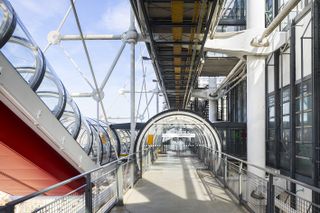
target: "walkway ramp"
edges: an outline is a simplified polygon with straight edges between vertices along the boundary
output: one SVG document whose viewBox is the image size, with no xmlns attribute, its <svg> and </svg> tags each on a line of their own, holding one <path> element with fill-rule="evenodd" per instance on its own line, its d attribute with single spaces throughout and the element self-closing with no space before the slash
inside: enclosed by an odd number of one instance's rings
<svg viewBox="0 0 320 213">
<path fill-rule="evenodd" d="M 125 207 L 116 207 L 110 212 L 115 213 L 122 213 L 126 212 L 135 213 L 160 212 L 170 212 L 174 213 L 181 212 L 202 212 L 226 212 L 230 213 L 237 212 L 244 212 L 225 192 L 223 188 L 202 165 L 199 161 L 197 157 L 190 154 L 182 154 L 178 155 L 172 151 L 167 154 L 161 154 L 157 160 L 138 182 L 132 190 L 129 190 L 124 199 Z"/>
</svg>

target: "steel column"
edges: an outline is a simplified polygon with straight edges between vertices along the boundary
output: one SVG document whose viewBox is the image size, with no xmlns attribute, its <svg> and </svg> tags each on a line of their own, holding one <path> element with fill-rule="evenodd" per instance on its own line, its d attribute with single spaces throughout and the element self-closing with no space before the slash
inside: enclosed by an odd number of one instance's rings
<svg viewBox="0 0 320 213">
<path fill-rule="evenodd" d="M 320 9 L 320 5 L 319 1 L 314 1 L 312 9 L 312 20 L 313 54 L 313 58 L 312 71 L 313 85 L 312 83 L 313 91 L 313 131 L 312 149 L 313 151 L 313 185 L 317 187 L 319 186 L 319 169 L 318 167 L 320 150 L 319 149 L 320 132 L 319 130 L 320 114 L 318 110 L 320 106 L 320 69 L 320 30 L 319 26 L 320 20 L 320 14 L 319 16 Z M 312 201 L 318 205 L 320 202 L 320 197 L 319 193 L 313 192 L 312 197 Z"/>
<path fill-rule="evenodd" d="M 131 132 L 130 139 L 131 137 L 130 144 L 130 153 L 133 153 L 135 138 L 135 128 L 136 124 L 135 113 L 135 49 L 136 41 L 132 39 L 128 42 L 130 42 L 130 56 L 131 60 L 130 69 L 130 108 L 131 113 L 130 122 L 130 134 Z M 133 11 L 131 10 L 130 18 L 131 24 L 130 22 L 129 32 L 133 33 L 135 32 L 136 34 L 135 25 L 135 19 Z"/>
<path fill-rule="evenodd" d="M 266 158 L 265 147 L 265 58 L 260 56 L 247 56 L 247 134 L 247 155 L 249 163 L 253 163 L 265 169 Z M 253 30 L 258 30 L 264 29 L 265 23 L 265 1 L 256 1 L 252 0 L 248 1 L 247 8 L 247 28 Z M 265 174 L 264 172 L 253 167 L 249 166 L 248 169 L 251 172 L 259 176 L 264 178 Z"/>
<path fill-rule="evenodd" d="M 290 136 L 291 142 L 290 146 L 291 150 L 290 155 L 291 155 L 290 170 L 290 177 L 293 178 L 295 177 L 295 132 L 296 134 L 295 127 L 295 96 L 295 85 L 296 75 L 295 77 L 296 69 L 296 56 L 295 52 L 296 28 L 296 24 L 294 20 L 293 19 L 291 26 L 290 48 L 290 101 L 291 99 L 290 106 L 290 118 L 291 116 L 290 125 Z M 290 185 L 290 191 L 295 194 L 296 189 L 296 185 L 292 182 Z M 291 203 L 291 207 L 295 208 L 295 196 L 291 196 L 292 201 Z"/>
<path fill-rule="evenodd" d="M 87 213 L 91 213 L 93 212 L 92 195 L 92 189 L 91 174 L 87 174 L 89 175 L 86 175 L 86 179 L 85 194 L 85 212 Z"/>
</svg>

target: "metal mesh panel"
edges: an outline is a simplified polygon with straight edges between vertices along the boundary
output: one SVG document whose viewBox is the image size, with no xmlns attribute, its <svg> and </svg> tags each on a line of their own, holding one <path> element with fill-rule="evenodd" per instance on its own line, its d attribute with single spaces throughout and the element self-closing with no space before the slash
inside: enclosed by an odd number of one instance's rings
<svg viewBox="0 0 320 213">
<path fill-rule="evenodd" d="M 31 211 L 30 212 L 44 213 L 55 212 L 59 212 L 64 213 L 62 212 L 75 213 L 83 211 L 84 211 L 85 205 L 84 186 L 83 186 L 64 196 L 58 198 L 52 202 L 40 208 L 36 208 Z M 28 212 L 30 211 L 27 211 L 23 208 L 21 212 Z M 30 202 L 31 201 L 32 203 L 32 200 L 28 201 Z M 14 212 L 18 212 L 20 211 L 16 211 Z M 30 208 L 31 204 L 29 207 Z"/>
<path fill-rule="evenodd" d="M 123 184 L 124 184 L 123 188 L 124 192 L 126 192 L 130 189 L 133 184 L 133 171 L 134 173 L 133 169 L 134 169 L 133 165 L 133 161 L 129 161 L 131 162 L 126 162 L 123 167 Z"/>
<path fill-rule="evenodd" d="M 282 211 L 286 212 L 291 213 L 301 212 L 316 213 L 320 212 L 320 206 L 311 202 L 306 199 L 299 196 L 291 192 L 287 189 L 285 189 L 279 186 L 275 186 L 275 196 L 276 194 L 275 201 L 275 208 Z"/>
<path fill-rule="evenodd" d="M 248 164 L 257 169 L 261 169 L 238 158 L 222 153 L 218 153 L 208 148 L 199 146 L 197 150 L 198 157 L 209 169 L 220 182 L 251 212 L 260 213 L 268 212 L 311 213 L 320 213 L 320 206 L 312 202 L 312 192 L 319 192 L 319 189 L 289 178 L 272 173 L 268 170 L 263 170 L 270 177 L 260 177 L 248 171 Z M 290 190 L 291 183 L 295 183 L 298 188 L 298 185 L 301 189 Z M 308 194 L 308 196 L 301 196 L 297 195 L 298 191 L 301 193 Z M 273 181 L 269 181 L 271 177 Z"/>
<path fill-rule="evenodd" d="M 238 197 L 239 195 L 239 183 L 240 177 L 239 170 L 239 166 L 231 162 L 228 162 L 227 168 L 227 172 L 226 183 L 228 187 L 234 195 Z"/>
<path fill-rule="evenodd" d="M 243 186 L 245 194 L 242 195 L 243 199 L 252 210 L 257 213 L 261 213 L 266 212 L 267 198 L 267 181 L 247 171 L 246 171 L 244 176 L 243 179 L 245 184 Z"/>
<path fill-rule="evenodd" d="M 94 212 L 95 212 L 102 208 L 111 208 L 116 201 L 117 197 L 117 195 L 116 176 L 115 178 L 116 172 L 114 168 L 113 170 L 106 173 L 100 176 L 94 180 L 92 181 L 93 185 L 92 190 L 92 200 Z"/>
<path fill-rule="evenodd" d="M 83 212 L 87 211 L 91 212 L 107 212 L 118 202 L 122 202 L 123 198 L 123 194 L 131 188 L 136 180 L 141 177 L 141 172 L 146 171 L 157 157 L 152 150 L 146 149 L 142 158 L 143 167 L 139 168 L 138 164 L 140 163 L 138 156 L 141 156 L 141 153 L 134 154 L 110 163 L 92 171 L 69 179 L 41 191 L 31 194 L 8 203 L 4 206 L 0 206 L 0 212 L 50 212 Z M 51 194 L 57 195 L 59 196 L 48 196 Z M 77 186 L 79 187 L 72 190 L 72 188 Z"/>
</svg>

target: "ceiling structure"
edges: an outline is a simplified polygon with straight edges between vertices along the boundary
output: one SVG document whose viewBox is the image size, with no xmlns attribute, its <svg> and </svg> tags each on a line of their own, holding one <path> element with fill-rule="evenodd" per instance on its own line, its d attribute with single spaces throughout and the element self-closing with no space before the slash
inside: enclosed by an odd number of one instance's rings
<svg viewBox="0 0 320 213">
<path fill-rule="evenodd" d="M 207 57 L 205 58 L 205 62 L 204 64 L 200 75 L 203 76 L 214 77 L 227 76 L 234 67 L 239 61 L 239 58 L 235 57 Z"/>
<path fill-rule="evenodd" d="M 191 90 L 194 86 L 197 79 L 201 71 L 203 55 L 203 47 L 208 34 L 218 22 L 217 17 L 221 8 L 222 1 L 212 0 L 205 0 L 201 1 L 197 0 L 144 0 L 140 1 L 136 0 L 131 0 L 132 7 L 138 20 L 142 35 L 146 38 L 151 39 L 146 44 L 155 68 L 157 76 L 167 101 L 169 108 L 184 109 L 190 97 Z"/>
</svg>

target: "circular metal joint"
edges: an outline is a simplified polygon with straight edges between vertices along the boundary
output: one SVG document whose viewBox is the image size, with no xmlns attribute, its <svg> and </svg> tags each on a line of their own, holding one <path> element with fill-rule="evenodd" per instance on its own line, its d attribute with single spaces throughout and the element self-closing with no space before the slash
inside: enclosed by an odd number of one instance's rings
<svg viewBox="0 0 320 213">
<path fill-rule="evenodd" d="M 256 47 L 268 47 L 270 44 L 267 38 L 258 37 L 254 37 L 256 38 L 253 38 L 251 42 L 250 41 L 251 46 Z"/>
<path fill-rule="evenodd" d="M 131 30 L 127 31 L 126 33 L 124 33 L 123 37 L 126 42 L 131 43 L 137 43 L 138 39 L 138 34 L 136 30 Z"/>
<path fill-rule="evenodd" d="M 52 44 L 56 45 L 60 43 L 61 39 L 61 35 L 59 31 L 52 31 L 48 33 L 47 39 L 50 44 Z"/>
<path fill-rule="evenodd" d="M 103 100 L 104 96 L 104 92 L 103 91 L 99 91 L 95 90 L 92 92 L 92 96 L 95 101 L 98 101 Z"/>
</svg>

